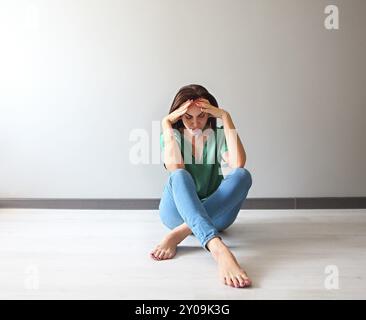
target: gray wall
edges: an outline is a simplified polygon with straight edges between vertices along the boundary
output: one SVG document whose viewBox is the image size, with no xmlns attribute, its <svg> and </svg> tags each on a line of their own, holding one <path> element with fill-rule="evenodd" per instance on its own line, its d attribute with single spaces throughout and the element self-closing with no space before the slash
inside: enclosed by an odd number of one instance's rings
<svg viewBox="0 0 366 320">
<path fill-rule="evenodd" d="M 230 112 L 247 152 L 247 167 L 253 174 L 253 186 L 248 197 L 366 196 L 366 146 L 365 142 L 366 112 L 365 22 L 366 4 L 365 0 L 333 1 L 310 0 L 243 1 L 196 0 L 182 1 L 160 0 L 84 0 L 40 1 L 0 0 L 0 198 L 158 198 L 168 175 L 161 164 L 150 163 L 135 165 L 131 163 L 130 152 L 135 142 L 129 139 L 134 129 L 144 129 L 153 141 L 154 150 L 159 149 L 158 135 L 150 136 L 153 128 L 168 111 L 172 99 L 179 87 L 191 83 L 202 83 L 216 96 L 222 108 Z M 324 28 L 324 7 L 329 4 L 337 4 L 340 10 L 340 29 L 329 31 Z"/>
</svg>

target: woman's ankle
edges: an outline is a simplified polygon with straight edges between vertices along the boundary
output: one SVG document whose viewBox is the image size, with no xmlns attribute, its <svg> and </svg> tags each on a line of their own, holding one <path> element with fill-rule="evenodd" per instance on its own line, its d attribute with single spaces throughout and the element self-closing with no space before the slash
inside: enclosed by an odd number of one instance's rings
<svg viewBox="0 0 366 320">
<path fill-rule="evenodd" d="M 218 254 L 227 248 L 222 239 L 218 236 L 209 240 L 207 244 L 206 245 L 207 248 L 213 255 Z"/>
<path fill-rule="evenodd" d="M 187 236 L 191 234 L 191 232 L 189 229 L 185 228 L 180 228 L 178 227 L 172 230 L 171 230 L 169 234 L 167 234 L 167 237 L 171 239 L 174 239 L 177 243 L 178 244 L 184 240 Z"/>
</svg>

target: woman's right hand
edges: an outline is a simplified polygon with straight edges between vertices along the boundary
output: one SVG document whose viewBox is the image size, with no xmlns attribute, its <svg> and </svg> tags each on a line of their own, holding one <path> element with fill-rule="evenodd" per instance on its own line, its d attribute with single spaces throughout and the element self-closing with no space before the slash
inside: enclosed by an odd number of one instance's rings
<svg viewBox="0 0 366 320">
<path fill-rule="evenodd" d="M 193 102 L 195 100 L 186 100 L 188 101 L 184 102 L 181 106 L 164 118 L 164 120 L 166 120 L 173 124 L 180 120 L 182 117 L 186 112 Z"/>
</svg>

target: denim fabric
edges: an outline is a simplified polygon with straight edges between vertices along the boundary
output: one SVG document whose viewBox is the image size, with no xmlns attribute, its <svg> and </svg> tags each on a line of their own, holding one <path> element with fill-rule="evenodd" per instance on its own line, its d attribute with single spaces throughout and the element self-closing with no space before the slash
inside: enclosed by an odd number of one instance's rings
<svg viewBox="0 0 366 320">
<path fill-rule="evenodd" d="M 164 225 L 171 230 L 185 222 L 199 241 L 202 247 L 207 251 L 209 251 L 206 245 L 208 241 L 217 236 L 221 239 L 219 232 L 229 227 L 235 220 L 252 184 L 252 178 L 250 173 L 247 169 L 239 167 L 231 170 L 218 187 L 210 196 L 205 199 L 200 200 L 198 196 L 193 178 L 189 172 L 185 169 L 177 169 L 170 172 L 168 180 L 164 188 L 163 194 L 159 204 L 159 211 L 160 217 Z"/>
</svg>

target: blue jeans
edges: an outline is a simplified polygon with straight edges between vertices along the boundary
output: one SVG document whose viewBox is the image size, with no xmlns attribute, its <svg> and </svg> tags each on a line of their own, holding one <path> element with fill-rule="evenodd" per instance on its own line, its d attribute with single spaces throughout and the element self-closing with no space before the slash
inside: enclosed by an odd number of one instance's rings
<svg viewBox="0 0 366 320">
<path fill-rule="evenodd" d="M 208 241 L 215 237 L 220 237 L 219 232 L 229 227 L 235 220 L 252 184 L 252 180 L 250 172 L 244 168 L 240 167 L 231 170 L 225 178 L 221 182 L 217 190 L 204 200 L 199 199 L 193 178 L 189 172 L 185 169 L 176 169 L 170 173 L 159 204 L 159 211 L 160 217 L 164 225 L 171 229 L 173 229 L 181 224 L 186 223 L 193 233 L 198 239 L 202 247 L 207 251 L 209 251 L 206 245 Z"/>
</svg>

